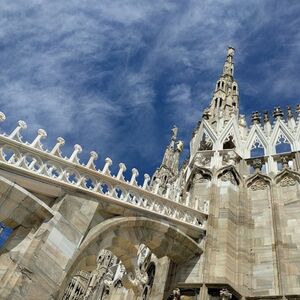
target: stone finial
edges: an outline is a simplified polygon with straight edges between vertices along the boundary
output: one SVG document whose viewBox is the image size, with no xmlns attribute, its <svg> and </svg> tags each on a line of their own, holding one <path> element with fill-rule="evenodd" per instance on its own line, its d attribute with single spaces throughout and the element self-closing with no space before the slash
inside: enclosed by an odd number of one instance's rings
<svg viewBox="0 0 300 300">
<path fill-rule="evenodd" d="M 176 150 L 178 150 L 180 152 L 184 151 L 183 150 L 184 145 L 183 140 L 182 142 L 181 140 L 177 142 L 176 146 Z"/>
<path fill-rule="evenodd" d="M 25 121 L 19 120 L 18 123 L 18 125 L 14 130 L 9 136 L 10 139 L 14 139 L 20 142 L 22 142 L 22 137 L 20 133 L 21 133 L 21 131 L 27 128 L 27 125 Z"/>
<path fill-rule="evenodd" d="M 143 189 L 147 189 L 149 181 L 150 181 L 150 176 L 148 174 L 144 174 L 144 182 L 142 187 Z"/>
<path fill-rule="evenodd" d="M 239 117 L 239 125 L 243 127 L 247 127 L 247 123 L 246 120 L 245 115 L 241 114 Z"/>
<path fill-rule="evenodd" d="M 79 161 L 78 154 L 82 152 L 82 148 L 79 144 L 75 144 L 74 146 L 74 150 L 69 159 L 69 161 L 75 163 L 79 163 Z"/>
<path fill-rule="evenodd" d="M 130 180 L 130 184 L 135 185 L 137 184 L 136 179 L 136 178 L 139 174 L 138 170 L 135 168 L 133 168 L 132 171 L 132 175 Z"/>
<path fill-rule="evenodd" d="M 6 115 L 2 112 L 0 110 L 0 122 L 2 122 L 6 120 Z"/>
<path fill-rule="evenodd" d="M 161 182 L 162 181 L 158 178 L 156 178 L 154 183 L 154 187 L 153 192 L 156 194 L 158 194 L 159 189 Z"/>
<path fill-rule="evenodd" d="M 228 46 L 227 49 L 227 56 L 233 56 L 235 51 L 235 48 L 231 46 Z"/>
<path fill-rule="evenodd" d="M 220 293 L 221 300 L 227 300 L 232 298 L 232 294 L 227 290 L 229 289 L 225 289 L 225 288 L 221 290 Z"/>
<path fill-rule="evenodd" d="M 105 164 L 101 173 L 103 174 L 110 175 L 110 171 L 109 168 L 112 164 L 112 161 L 108 156 L 105 160 Z"/>
<path fill-rule="evenodd" d="M 50 153 L 57 156 L 61 157 L 61 147 L 65 144 L 65 140 L 61 137 L 58 137 L 57 140 L 57 142 L 53 148 Z"/>
<path fill-rule="evenodd" d="M 126 165 L 124 163 L 120 163 L 119 165 L 119 169 L 118 173 L 116 177 L 118 180 L 124 180 L 124 178 L 123 174 L 126 170 Z"/>
<path fill-rule="evenodd" d="M 300 104 L 297 104 L 296 109 L 297 114 L 300 115 Z"/>
<path fill-rule="evenodd" d="M 273 113 L 273 117 L 276 119 L 282 119 L 284 115 L 280 107 L 278 106 L 279 107 L 275 107 Z"/>
<path fill-rule="evenodd" d="M 253 124 L 259 124 L 261 122 L 260 115 L 258 111 L 254 112 L 253 112 L 251 116 L 252 125 Z"/>
<path fill-rule="evenodd" d="M 264 111 L 264 130 L 267 136 L 270 136 L 272 129 L 272 127 L 270 122 L 269 115 L 268 111 Z"/>
<path fill-rule="evenodd" d="M 242 140 L 243 139 L 245 139 L 247 135 L 247 124 L 246 120 L 245 115 L 241 114 L 240 116 L 239 114 L 239 120 L 238 118 L 239 123 L 239 127 Z"/>
<path fill-rule="evenodd" d="M 288 106 L 287 109 L 287 115 L 289 119 L 293 118 L 293 114 L 292 111 L 291 106 Z"/>
<path fill-rule="evenodd" d="M 264 123 L 266 123 L 270 121 L 269 116 L 269 115 L 268 111 L 264 111 Z"/>
<path fill-rule="evenodd" d="M 172 138 L 170 138 L 174 141 L 176 141 L 178 132 L 178 128 L 174 125 L 171 131 L 172 131 Z"/>
<path fill-rule="evenodd" d="M 18 127 L 20 127 L 22 129 L 27 129 L 27 125 L 25 121 L 19 120 L 18 123 Z"/>
<path fill-rule="evenodd" d="M 287 113 L 288 121 L 287 119 L 288 125 L 288 127 L 293 130 L 294 130 L 296 126 L 296 122 L 294 118 L 293 112 L 292 111 L 291 106 L 288 106 L 287 109 Z"/>
<path fill-rule="evenodd" d="M 45 130 L 41 129 L 39 129 L 38 132 L 38 134 L 34 140 L 31 144 L 32 147 L 42 150 L 43 148 L 42 144 L 41 143 L 41 139 L 43 139 L 47 137 L 47 134 Z"/>
<path fill-rule="evenodd" d="M 87 161 L 86 167 L 94 170 L 96 169 L 95 166 L 95 165 L 94 161 L 98 159 L 98 155 L 95 151 L 91 151 L 90 153 L 90 157 L 88 163 Z"/>
<path fill-rule="evenodd" d="M 209 110 L 207 109 L 206 109 L 203 114 L 202 117 L 203 119 L 208 120 L 209 120 L 210 116 Z"/>
</svg>

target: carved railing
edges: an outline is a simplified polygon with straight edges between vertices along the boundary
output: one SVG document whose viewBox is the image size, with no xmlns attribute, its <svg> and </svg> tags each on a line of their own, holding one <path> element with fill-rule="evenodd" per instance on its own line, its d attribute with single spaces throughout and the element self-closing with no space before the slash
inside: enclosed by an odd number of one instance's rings
<svg viewBox="0 0 300 300">
<path fill-rule="evenodd" d="M 158 195 L 159 189 L 154 185 L 151 189 L 149 185 L 150 176 L 145 173 L 143 185 L 139 186 L 136 179 L 139 174 L 137 169 L 132 169 L 132 175 L 130 180 L 126 181 L 123 174 L 126 170 L 125 164 L 119 163 L 119 170 L 116 176 L 111 175 L 110 168 L 112 161 L 109 157 L 105 159 L 105 164 L 102 170 L 96 170 L 95 161 L 98 157 L 97 153 L 93 151 L 90 154 L 90 158 L 86 164 L 81 164 L 78 156 L 82 151 L 81 146 L 76 144 L 73 152 L 70 157 L 63 157 L 61 149 L 65 142 L 63 138 L 59 137 L 56 144 L 51 151 L 44 149 L 41 141 L 47 136 L 45 130 L 39 129 L 36 137 L 31 143 L 23 142 L 21 132 L 28 127 L 24 121 L 19 121 L 17 126 L 10 135 L 4 134 L 0 134 L 0 165 L 21 170 L 27 174 L 40 177 L 53 183 L 59 183 L 64 186 L 74 187 L 90 193 L 106 201 L 111 201 L 121 205 L 125 203 L 128 207 L 151 212 L 172 220 L 176 220 L 184 224 L 188 224 L 194 227 L 205 229 L 205 225 L 207 214 L 202 211 L 196 210 L 183 204 L 179 203 L 179 199 L 169 185 L 165 195 Z M 0 121 L 5 121 L 5 115 L 0 112 Z"/>
</svg>

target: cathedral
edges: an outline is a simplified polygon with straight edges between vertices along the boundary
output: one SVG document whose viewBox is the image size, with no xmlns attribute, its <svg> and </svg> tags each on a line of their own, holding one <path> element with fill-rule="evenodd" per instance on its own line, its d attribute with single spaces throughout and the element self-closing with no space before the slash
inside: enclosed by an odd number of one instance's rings
<svg viewBox="0 0 300 300">
<path fill-rule="evenodd" d="M 234 76 L 234 48 L 229 47 L 221 74 L 217 81 L 211 98 L 192 134 L 188 158 L 180 164 L 183 142 L 178 139 L 178 128 L 174 126 L 161 163 L 152 176 L 144 173 L 142 186 L 136 181 L 140 175 L 137 169 L 132 169 L 130 178 L 125 178 L 126 165 L 120 162 L 117 174 L 111 173 L 112 160 L 107 156 L 101 169 L 96 168 L 97 152 L 91 151 L 88 162 L 80 162 L 81 145 L 76 144 L 70 157 L 63 156 L 64 139 L 60 136 L 52 149 L 45 149 L 43 142 L 48 133 L 40 128 L 34 141 L 24 141 L 22 134 L 28 125 L 22 120 L 9 134 L 1 131 L 0 140 L 0 299 L 19 300 L 103 300 L 194 300 L 241 299 L 245 300 L 300 299 L 300 104 L 293 110 L 290 106 L 284 111 L 278 106 L 271 112 L 254 112 L 247 119 L 239 110 L 239 88 Z M 6 115 L 0 112 L 0 121 L 5 123 Z"/>
</svg>

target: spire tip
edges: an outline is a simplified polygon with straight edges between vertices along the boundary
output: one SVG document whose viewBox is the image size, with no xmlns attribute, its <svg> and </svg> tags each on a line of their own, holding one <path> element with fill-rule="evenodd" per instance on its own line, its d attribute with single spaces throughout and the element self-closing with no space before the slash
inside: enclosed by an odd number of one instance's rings
<svg viewBox="0 0 300 300">
<path fill-rule="evenodd" d="M 227 56 L 233 56 L 235 51 L 235 48 L 231 46 L 228 46 L 227 49 Z"/>
</svg>

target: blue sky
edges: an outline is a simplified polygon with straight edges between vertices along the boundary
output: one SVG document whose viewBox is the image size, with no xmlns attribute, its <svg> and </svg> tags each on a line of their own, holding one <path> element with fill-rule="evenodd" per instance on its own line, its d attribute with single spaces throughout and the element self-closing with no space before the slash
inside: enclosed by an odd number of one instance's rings
<svg viewBox="0 0 300 300">
<path fill-rule="evenodd" d="M 4 226 L 5 225 L 0 222 L 0 248 L 8 238 L 12 232 L 12 229 L 8 227 Z M 1 229 L 2 227 L 2 231 Z"/>
<path fill-rule="evenodd" d="M 11 132 L 19 119 L 25 120 L 29 126 L 24 135 L 29 142 L 33 139 L 38 128 L 43 128 L 49 133 L 45 145 L 51 149 L 59 135 L 67 140 L 62 152 L 68 156 L 77 142 L 84 148 L 80 161 L 86 162 L 91 150 L 97 151 L 99 155 L 97 166 L 103 168 L 105 157 L 110 156 L 113 160 L 113 170 L 117 170 L 119 162 L 124 162 L 130 171 L 134 166 L 140 170 L 140 181 L 144 172 L 151 174 L 160 163 L 165 147 L 169 141 L 171 127 L 175 124 L 179 127 L 179 137 L 185 141 L 185 156 L 192 131 L 208 103 L 225 58 L 227 44 L 236 47 L 235 74 L 240 90 L 241 112 L 248 114 L 255 110 L 272 110 L 275 105 L 296 105 L 300 99 L 299 83 L 300 77 L 300 0 L 280 1 L 273 0 L 231 1 L 194 1 L 184 0 L 180 1 L 76 0 L 65 1 L 57 0 L 46 1 L 36 0 L 1 0 L 0 7 L 0 94 L 1 109 L 8 117 L 3 126 L 6 132 Z"/>
</svg>

